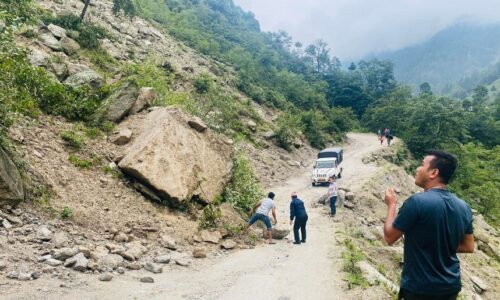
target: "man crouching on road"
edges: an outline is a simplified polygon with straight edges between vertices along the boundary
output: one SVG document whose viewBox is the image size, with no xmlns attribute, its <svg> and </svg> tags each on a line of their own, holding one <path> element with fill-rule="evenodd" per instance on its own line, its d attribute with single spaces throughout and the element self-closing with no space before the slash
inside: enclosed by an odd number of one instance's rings
<svg viewBox="0 0 500 300">
<path fill-rule="evenodd" d="M 268 233 L 269 244 L 275 244 L 272 239 L 272 227 L 271 222 L 268 216 L 270 211 L 272 211 L 272 215 L 274 220 L 274 224 L 278 223 L 277 222 L 276 213 L 276 208 L 273 200 L 275 195 L 273 192 L 270 192 L 267 198 L 263 198 L 253 209 L 254 213 L 248 222 L 247 228 L 256 222 L 256 221 L 260 220 L 266 225 Z"/>
<path fill-rule="evenodd" d="M 424 192 L 415 194 L 409 197 L 404 203 L 396 218 L 396 207 L 397 199 L 394 189 L 388 188 L 385 194 L 385 202 L 388 208 L 387 216 L 384 227 L 384 239 L 390 245 L 394 243 L 404 234 L 404 262 L 400 285 L 399 299 L 411 300 L 416 299 L 456 299 L 461 289 L 460 268 L 457 253 L 472 253 L 474 249 L 474 240 L 472 223 L 473 219 L 471 210 L 466 203 L 447 190 L 447 185 L 457 166 L 457 159 L 447 152 L 435 150 L 428 150 L 421 166 L 416 169 L 415 184 L 424 189 Z"/>
</svg>

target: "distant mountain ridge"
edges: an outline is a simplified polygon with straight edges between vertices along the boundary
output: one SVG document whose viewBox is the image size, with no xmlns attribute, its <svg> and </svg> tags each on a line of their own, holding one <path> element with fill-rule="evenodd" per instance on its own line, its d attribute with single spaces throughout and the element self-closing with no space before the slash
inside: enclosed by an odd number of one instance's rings
<svg viewBox="0 0 500 300">
<path fill-rule="evenodd" d="M 394 62 L 396 78 L 400 81 L 417 87 L 424 82 L 428 82 L 436 93 L 449 93 L 452 84 L 466 77 L 476 74 L 498 62 L 500 58 L 500 23 L 486 24 L 459 23 L 442 30 L 423 43 L 395 51 L 375 55 L 380 59 L 387 59 Z"/>
</svg>

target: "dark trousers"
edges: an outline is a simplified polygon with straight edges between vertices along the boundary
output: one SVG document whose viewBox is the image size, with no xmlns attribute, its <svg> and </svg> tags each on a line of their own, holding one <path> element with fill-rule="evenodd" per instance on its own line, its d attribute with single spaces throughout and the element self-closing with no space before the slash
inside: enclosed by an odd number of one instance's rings
<svg viewBox="0 0 500 300">
<path fill-rule="evenodd" d="M 427 295 L 415 294 L 404 289 L 400 289 L 399 296 L 398 294 L 398 299 L 407 300 L 456 300 L 458 295 L 458 293 L 449 294 L 445 295 Z"/>
<path fill-rule="evenodd" d="M 306 240 L 306 225 L 308 218 L 307 214 L 306 216 L 302 217 L 297 217 L 295 218 L 295 222 L 293 228 L 294 234 L 294 238 L 295 242 L 305 242 Z M 299 228 L 301 232 L 302 239 L 299 238 Z"/>
<path fill-rule="evenodd" d="M 331 211 L 331 215 L 335 215 L 336 213 L 336 204 L 337 196 L 333 196 L 329 199 Z"/>
</svg>

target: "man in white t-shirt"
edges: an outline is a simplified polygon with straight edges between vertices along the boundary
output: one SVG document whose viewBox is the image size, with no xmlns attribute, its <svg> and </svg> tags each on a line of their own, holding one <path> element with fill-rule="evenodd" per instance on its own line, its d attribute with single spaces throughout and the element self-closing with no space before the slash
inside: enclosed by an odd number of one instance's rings
<svg viewBox="0 0 500 300">
<path fill-rule="evenodd" d="M 327 198 L 329 199 L 331 212 L 331 216 L 334 217 L 336 214 L 336 202 L 338 194 L 338 189 L 336 181 L 334 176 L 333 176 L 328 179 L 329 185 L 328 191 L 327 194 Z"/>
<path fill-rule="evenodd" d="M 273 200 L 275 195 L 273 192 L 270 192 L 267 198 L 263 198 L 254 208 L 255 213 L 252 216 L 248 222 L 248 227 L 255 223 L 256 221 L 260 220 L 267 226 L 268 234 L 269 244 L 275 244 L 272 239 L 272 225 L 268 215 L 271 210 L 275 225 L 277 223 L 276 212 L 276 207 Z"/>
</svg>

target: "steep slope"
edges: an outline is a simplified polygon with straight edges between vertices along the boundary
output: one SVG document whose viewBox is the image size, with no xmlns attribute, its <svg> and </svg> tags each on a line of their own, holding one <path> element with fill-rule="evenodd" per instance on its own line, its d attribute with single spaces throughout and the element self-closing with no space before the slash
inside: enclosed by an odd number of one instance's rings
<svg viewBox="0 0 500 300">
<path fill-rule="evenodd" d="M 412 85 L 418 88 L 421 83 L 428 82 L 435 92 L 442 93 L 447 84 L 451 84 L 465 77 L 482 70 L 497 62 L 500 56 L 500 24 L 488 24 L 480 25 L 464 23 L 452 26 L 436 34 L 428 40 L 418 45 L 402 49 L 394 52 L 377 55 L 379 58 L 392 60 L 395 65 L 395 73 L 398 80 Z"/>
</svg>

